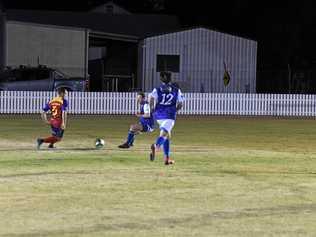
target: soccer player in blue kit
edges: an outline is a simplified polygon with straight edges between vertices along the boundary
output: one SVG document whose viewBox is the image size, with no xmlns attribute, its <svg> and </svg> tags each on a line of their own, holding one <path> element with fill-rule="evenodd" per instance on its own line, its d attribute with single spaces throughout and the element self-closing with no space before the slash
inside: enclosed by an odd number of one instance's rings
<svg viewBox="0 0 316 237">
<path fill-rule="evenodd" d="M 139 119 L 139 123 L 131 125 L 128 134 L 126 142 L 118 146 L 120 148 L 125 149 L 129 148 L 133 146 L 134 140 L 136 135 L 142 132 L 150 132 L 154 131 L 154 121 L 148 101 L 147 101 L 144 93 L 140 91 L 137 95 L 137 102 L 140 106 L 140 112 L 136 113 L 136 115 Z"/>
<path fill-rule="evenodd" d="M 183 101 L 183 96 L 181 90 L 173 84 L 171 84 L 171 72 L 160 72 L 160 79 L 162 83 L 159 87 L 155 88 L 150 95 L 150 103 L 151 107 L 155 107 L 154 110 L 154 116 L 158 123 L 160 127 L 160 134 L 156 141 L 156 143 L 151 145 L 150 159 L 152 162 L 155 158 L 156 151 L 158 151 L 163 145 L 164 157 L 165 166 L 166 165 L 174 164 L 174 160 L 170 159 L 170 141 L 172 128 L 174 127 L 177 113 L 182 107 Z"/>
</svg>

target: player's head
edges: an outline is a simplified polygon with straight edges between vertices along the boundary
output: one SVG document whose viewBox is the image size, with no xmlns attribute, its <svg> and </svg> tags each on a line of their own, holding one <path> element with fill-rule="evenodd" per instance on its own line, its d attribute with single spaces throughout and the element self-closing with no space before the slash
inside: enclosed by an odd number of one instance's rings
<svg viewBox="0 0 316 237">
<path fill-rule="evenodd" d="M 171 72 L 166 71 L 162 71 L 161 73 L 160 71 L 160 78 L 161 82 L 165 83 L 166 84 L 170 83 L 171 81 Z"/>
<path fill-rule="evenodd" d="M 145 93 L 141 91 L 137 93 L 137 102 L 140 103 L 145 100 Z"/>
<path fill-rule="evenodd" d="M 63 99 L 65 97 L 66 93 L 67 92 L 65 88 L 62 87 L 57 89 L 58 96 L 62 97 Z"/>
</svg>

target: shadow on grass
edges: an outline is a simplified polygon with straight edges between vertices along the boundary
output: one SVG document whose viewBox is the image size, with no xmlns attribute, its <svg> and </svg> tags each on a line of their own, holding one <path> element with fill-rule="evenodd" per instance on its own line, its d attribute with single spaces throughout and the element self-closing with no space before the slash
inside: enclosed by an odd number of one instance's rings
<svg viewBox="0 0 316 237">
<path fill-rule="evenodd" d="M 0 152 L 7 152 L 24 151 L 28 151 L 45 152 L 63 151 L 96 151 L 103 150 L 105 149 L 88 148 L 57 148 L 51 149 L 45 148 L 38 150 L 35 148 L 7 148 L 1 149 L 0 147 Z"/>
<path fill-rule="evenodd" d="M 150 152 L 150 149 L 140 148 L 123 149 L 115 148 L 105 148 L 101 149 L 91 148 L 52 148 L 54 149 L 44 148 L 37 150 L 36 148 L 30 147 L 31 148 L 23 147 L 14 147 L 10 148 L 0 148 L 0 152 L 11 152 L 22 151 L 20 152 L 29 151 L 44 152 L 65 151 L 108 151 L 129 152 L 133 152 L 131 151 L 138 152 Z M 191 148 L 187 149 L 177 149 L 172 152 L 174 153 L 208 153 L 212 151 L 213 150 L 208 149 Z"/>
</svg>

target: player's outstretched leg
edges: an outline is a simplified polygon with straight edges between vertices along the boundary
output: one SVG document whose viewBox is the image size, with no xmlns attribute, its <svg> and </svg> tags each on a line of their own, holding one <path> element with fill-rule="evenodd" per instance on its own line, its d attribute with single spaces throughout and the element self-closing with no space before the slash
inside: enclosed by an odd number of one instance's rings
<svg viewBox="0 0 316 237">
<path fill-rule="evenodd" d="M 41 146 L 44 142 L 44 139 L 40 138 L 38 138 L 37 141 L 37 149 L 39 150 Z"/>
<path fill-rule="evenodd" d="M 167 165 L 174 164 L 174 160 L 170 159 L 170 142 L 169 138 L 167 138 L 164 143 L 163 145 L 164 155 L 164 159 L 165 165 Z"/>
<path fill-rule="evenodd" d="M 54 143 L 50 143 L 48 146 L 49 149 L 54 149 L 55 148 Z"/>
<path fill-rule="evenodd" d="M 125 149 L 130 148 L 130 145 L 131 147 L 134 141 L 135 133 L 133 131 L 129 131 L 128 134 L 126 142 L 118 146 L 120 148 Z"/>
<path fill-rule="evenodd" d="M 166 139 L 166 134 L 163 132 L 165 131 L 161 131 L 160 136 L 156 139 L 156 143 L 151 145 L 151 147 L 150 160 L 153 161 L 155 160 L 155 156 L 157 151 L 159 151 L 159 150 L 164 143 L 165 143 Z"/>
<path fill-rule="evenodd" d="M 37 141 L 37 149 L 41 149 L 40 148 L 43 143 L 49 143 L 49 148 L 54 148 L 54 145 L 55 143 L 60 141 L 61 139 L 61 138 L 54 136 L 50 136 L 52 137 L 42 138 L 38 138 Z"/>
<path fill-rule="evenodd" d="M 156 148 L 155 144 L 152 144 L 151 147 L 150 157 L 150 161 L 154 161 L 155 159 Z"/>
<path fill-rule="evenodd" d="M 131 140 L 129 146 L 130 144 L 130 147 L 134 146 L 135 137 L 136 133 Z"/>
<path fill-rule="evenodd" d="M 139 132 L 143 130 L 143 128 L 141 124 L 133 124 L 135 125 L 131 125 L 130 129 L 127 136 L 126 142 L 118 146 L 119 148 L 126 149 L 127 149 L 134 145 L 133 144 L 135 139 L 135 137 Z"/>
<path fill-rule="evenodd" d="M 162 128 L 161 129 L 160 136 L 157 138 L 156 143 L 151 145 L 151 147 L 150 160 L 153 161 L 155 160 L 155 156 L 157 151 L 163 146 L 164 155 L 164 159 L 165 165 L 167 165 L 174 164 L 174 160 L 170 159 L 170 137 L 169 133 L 166 129 Z"/>
</svg>

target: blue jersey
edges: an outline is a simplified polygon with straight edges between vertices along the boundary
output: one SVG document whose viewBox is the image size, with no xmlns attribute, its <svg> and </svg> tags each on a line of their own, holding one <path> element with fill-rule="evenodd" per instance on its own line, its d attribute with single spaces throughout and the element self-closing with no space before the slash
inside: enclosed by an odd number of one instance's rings
<svg viewBox="0 0 316 237">
<path fill-rule="evenodd" d="M 154 115 L 157 120 L 168 119 L 176 120 L 177 107 L 177 103 L 183 101 L 181 90 L 176 87 L 170 84 L 163 84 L 159 87 L 154 89 L 152 93 L 151 92 L 151 96 L 155 98 L 156 104 L 155 111 Z"/>
<path fill-rule="evenodd" d="M 145 101 L 141 103 L 140 112 L 142 114 L 150 113 L 150 118 L 148 118 L 140 117 L 140 123 L 144 126 L 142 127 L 149 126 L 151 128 L 155 127 L 154 126 L 154 119 L 152 113 L 151 114 L 149 103 L 146 101 Z"/>
</svg>

